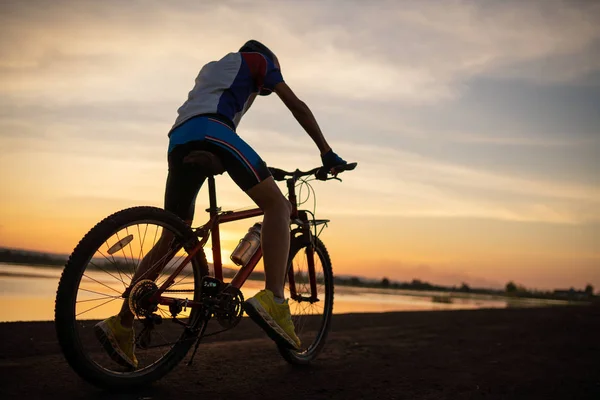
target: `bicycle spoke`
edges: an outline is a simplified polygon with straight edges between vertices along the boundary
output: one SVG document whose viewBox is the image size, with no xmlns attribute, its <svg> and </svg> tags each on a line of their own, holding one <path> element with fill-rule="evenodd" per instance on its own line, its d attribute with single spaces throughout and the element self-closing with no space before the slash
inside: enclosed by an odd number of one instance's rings
<svg viewBox="0 0 600 400">
<path fill-rule="evenodd" d="M 79 290 L 100 295 L 104 295 L 104 293 L 102 293 L 94 291 L 87 289 L 81 288 L 80 286 Z"/>
<path fill-rule="evenodd" d="M 124 281 L 120 273 L 120 270 L 117 265 L 113 257 L 112 263 L 109 258 L 105 256 L 103 252 L 99 249 L 97 251 L 101 256 L 105 258 L 105 259 L 109 264 L 117 266 L 117 271 L 119 275 L 119 278 L 118 278 L 104 269 L 98 265 L 93 264 L 90 260 L 90 264 L 91 264 L 99 268 L 122 283 L 125 289 L 127 286 Z M 105 242 L 107 245 L 109 244 Z"/>
<path fill-rule="evenodd" d="M 116 280 L 124 284 L 125 283 L 121 280 L 123 279 L 118 278 L 114 275 L 109 272 L 99 265 L 95 264 L 94 262 L 90 261 L 89 264 L 98 269 L 99 269 L 105 273 L 112 277 Z"/>
<path fill-rule="evenodd" d="M 111 260 L 112 258 L 113 265 L 117 266 L 117 272 L 119 275 L 121 282 L 123 282 L 124 287 L 126 287 L 126 285 L 122 277 L 120 269 L 116 260 L 115 259 L 113 254 L 110 254 Z M 105 242 L 106 246 L 110 248 L 108 242 Z M 102 254 L 100 251 L 100 250 L 98 251 Z"/>
<path fill-rule="evenodd" d="M 107 298 L 111 298 L 116 299 L 121 298 L 121 296 L 103 296 L 105 297 L 90 299 L 76 301 L 76 303 L 81 303 L 95 301 L 103 300 Z"/>
<path fill-rule="evenodd" d="M 133 245 L 129 245 L 130 254 L 132 262 L 132 268 L 133 270 L 132 277 L 136 275 L 135 274 L 137 269 L 137 264 L 138 263 L 134 262 Z M 126 231 L 129 236 L 129 227 L 126 227 Z M 136 227 L 138 226 L 136 223 Z"/>
<path fill-rule="evenodd" d="M 161 314 L 164 316 L 162 317 L 170 317 L 170 315 L 166 312 L 167 311 L 161 308 L 159 308 L 158 311 L 162 313 Z"/>
<path fill-rule="evenodd" d="M 86 311 L 81 312 L 77 314 L 76 313 L 76 318 L 77 317 L 92 310 L 96 309 L 106 304 L 116 300 L 118 298 L 112 298 L 103 303 L 86 310 Z"/>
<path fill-rule="evenodd" d="M 151 251 L 150 249 L 149 254 L 153 254 L 152 255 L 149 260 L 149 264 L 154 267 L 154 263 L 152 263 L 152 258 L 154 255 L 152 251 L 156 244 L 156 237 L 158 233 L 158 228 L 154 230 L 154 236 Z M 144 275 L 149 271 L 153 268 L 149 268 L 144 274 Z M 148 255 L 147 253 L 146 257 Z"/>
<path fill-rule="evenodd" d="M 93 278 L 89 276 L 84 273 L 83 276 L 101 285 L 106 287 L 111 290 L 121 295 L 122 293 L 115 289 Z"/>
<path fill-rule="evenodd" d="M 164 343 L 169 343 L 169 342 L 159 330 L 157 333 L 161 338 L 162 338 Z M 160 350 L 163 355 L 163 358 L 165 354 L 163 350 L 162 351 L 162 347 L 163 347 L 165 346 L 161 346 L 161 350 Z"/>
<path fill-rule="evenodd" d="M 162 270 L 163 276 L 166 276 L 164 280 L 160 281 L 161 280 L 157 279 L 157 285 L 160 287 L 169 277 L 168 271 L 172 269 L 172 267 L 167 267 L 168 261 L 166 260 L 172 259 L 178 250 L 174 244 L 174 240 L 172 240 L 169 244 L 168 249 L 169 247 L 169 252 L 159 259 L 157 263 L 153 264 L 155 265 L 159 265 L 165 262 L 164 264 L 166 264 L 161 268 Z"/>
<path fill-rule="evenodd" d="M 151 265 L 144 274 L 141 275 L 138 279 L 138 280 L 142 280 L 148 274 L 152 271 L 158 266 L 165 260 L 169 259 L 171 256 L 171 254 L 169 253 L 163 256 L 156 262 L 152 264 Z"/>
<path fill-rule="evenodd" d="M 135 265 L 133 256 L 131 243 L 128 243 L 126 247 L 128 248 L 130 253 L 131 259 L 131 266 L 132 272 L 131 276 L 132 278 L 135 273 Z M 127 238 L 129 235 L 129 227 L 125 227 L 126 235 Z M 123 253 L 126 259 L 126 264 L 128 264 L 127 259 L 126 251 L 122 248 Z M 119 237 L 118 233 L 117 232 L 117 237 L 120 243 L 121 239 Z"/>
<path fill-rule="evenodd" d="M 330 317 L 331 313 L 332 298 L 328 297 L 328 285 L 332 279 L 323 261 L 325 257 L 318 247 L 323 245 L 318 241 L 314 246 L 313 256 L 314 278 L 316 285 L 311 284 L 311 272 L 306 246 L 302 246 L 297 249 L 291 262 L 291 271 L 298 300 L 291 300 L 290 305 L 295 329 L 303 344 L 303 349 L 299 352 L 281 352 L 285 359 L 293 363 L 298 362 L 302 363 L 313 358 L 319 350 L 319 343 L 326 337 L 322 334 L 327 328 L 327 321 Z M 286 289 L 289 293 L 289 282 L 286 280 Z M 313 302 L 309 301 L 314 297 L 319 300 Z"/>
<path fill-rule="evenodd" d="M 138 268 L 141 263 L 143 258 L 142 257 L 143 250 L 143 246 L 145 243 L 146 236 L 148 228 L 148 224 L 146 224 L 146 227 L 144 231 L 143 240 L 139 234 L 140 240 L 140 250 L 138 256 Z M 138 234 L 139 232 L 139 224 L 138 226 Z"/>
<path fill-rule="evenodd" d="M 123 254 L 123 258 L 125 259 L 125 263 L 126 267 L 129 263 L 129 259 L 128 261 L 127 255 L 125 251 L 123 246 L 119 246 L 121 247 L 119 251 Z M 119 232 L 116 232 L 117 242 L 118 243 L 122 242 L 121 241 L 121 239 L 119 235 Z M 123 274 L 127 276 L 131 282 L 131 277 L 126 274 L 124 270 L 123 273 Z M 127 247 L 130 247 L 128 243 Z"/>
</svg>

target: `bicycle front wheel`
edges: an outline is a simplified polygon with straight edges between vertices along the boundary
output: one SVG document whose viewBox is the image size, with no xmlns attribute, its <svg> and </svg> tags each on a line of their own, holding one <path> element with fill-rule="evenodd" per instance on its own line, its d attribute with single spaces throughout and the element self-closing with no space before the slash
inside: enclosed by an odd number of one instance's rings
<svg viewBox="0 0 600 400">
<path fill-rule="evenodd" d="M 152 293 L 160 286 L 198 243 L 192 231 L 180 218 L 162 209 L 151 207 L 136 207 L 117 212 L 100 222 L 88 232 L 74 250 L 65 267 L 58 286 L 55 308 L 55 325 L 59 344 L 69 364 L 83 378 L 96 386 L 112 389 L 121 389 L 148 384 L 162 377 L 181 361 L 194 341 L 195 336 L 185 325 L 193 324 L 199 317 L 199 310 L 195 308 L 176 310 L 177 318 L 182 324 L 171 322 L 173 309 L 157 304 L 148 305 Z M 118 313 L 125 301 L 126 307 L 132 305 L 136 311 L 134 325 L 135 355 L 138 361 L 137 369 L 120 366 L 107 351 L 106 346 L 95 334 L 95 324 Z M 164 296 L 182 299 L 198 299 L 200 295 L 201 278 L 208 272 L 203 250 L 179 274 Z M 142 264 L 154 271 L 162 270 L 156 279 L 147 279 L 142 289 L 133 291 L 131 297 L 128 290 L 133 277 Z M 138 276 L 135 281 L 143 279 Z"/>
<path fill-rule="evenodd" d="M 292 318 L 296 332 L 302 343 L 302 348 L 298 351 L 281 346 L 277 346 L 284 359 L 292 364 L 301 365 L 310 363 L 318 355 L 325 343 L 329 331 L 333 310 L 334 290 L 332 266 L 329 255 L 325 246 L 319 238 L 313 238 L 311 243 L 302 236 L 292 239 L 290 255 L 288 262 L 288 274 L 284 290 L 289 302 Z M 310 265 L 314 263 L 314 268 Z"/>
</svg>

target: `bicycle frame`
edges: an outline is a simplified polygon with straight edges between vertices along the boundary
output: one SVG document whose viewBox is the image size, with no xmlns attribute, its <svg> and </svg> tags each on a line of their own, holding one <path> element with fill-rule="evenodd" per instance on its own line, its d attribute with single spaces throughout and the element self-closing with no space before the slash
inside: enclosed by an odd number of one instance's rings
<svg viewBox="0 0 600 400">
<path fill-rule="evenodd" d="M 153 296 L 151 300 L 167 306 L 180 304 L 181 299 L 161 296 L 172 284 L 183 269 L 198 253 L 204 246 L 212 234 L 212 248 L 214 272 L 214 277 L 223 282 L 223 268 L 221 256 L 220 235 L 220 225 L 224 223 L 242 220 L 263 215 L 263 211 L 259 208 L 241 211 L 228 211 L 224 212 L 217 206 L 216 189 L 215 181 L 213 176 L 208 176 L 208 183 L 210 207 L 206 210 L 210 215 L 209 222 L 195 229 L 195 233 L 202 239 L 189 253 L 183 261 L 172 273 Z M 295 192 L 295 179 L 287 179 L 288 199 L 292 206 L 291 220 L 298 224 L 300 228 L 290 231 L 291 236 L 298 231 L 310 240 L 306 250 L 308 265 L 309 280 L 311 291 L 310 297 L 297 296 L 293 267 L 287 271 L 291 298 L 297 301 L 317 301 L 317 289 L 313 247 L 312 246 L 310 224 L 307 213 L 297 208 L 297 200 Z M 240 268 L 229 284 L 237 289 L 242 287 L 262 257 L 262 250 L 260 246 L 248 263 Z M 185 300 L 186 307 L 201 307 L 203 303 L 193 300 Z M 317 220 L 312 223 L 326 223 L 328 220 Z"/>
</svg>

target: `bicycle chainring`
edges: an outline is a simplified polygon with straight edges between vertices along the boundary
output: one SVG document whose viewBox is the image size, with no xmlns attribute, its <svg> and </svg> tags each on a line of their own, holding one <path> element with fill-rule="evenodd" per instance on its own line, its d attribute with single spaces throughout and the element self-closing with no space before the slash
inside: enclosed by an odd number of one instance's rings
<svg viewBox="0 0 600 400">
<path fill-rule="evenodd" d="M 241 320 L 243 313 L 242 305 L 244 301 L 243 293 L 238 289 L 228 285 L 219 295 L 219 304 L 215 311 L 215 315 L 219 324 L 226 329 L 234 328 Z"/>
</svg>

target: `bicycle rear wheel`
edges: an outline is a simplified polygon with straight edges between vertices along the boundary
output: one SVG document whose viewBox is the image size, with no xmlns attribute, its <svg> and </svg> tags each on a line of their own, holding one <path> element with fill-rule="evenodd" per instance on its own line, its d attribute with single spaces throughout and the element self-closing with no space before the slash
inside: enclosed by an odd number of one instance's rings
<svg viewBox="0 0 600 400">
<path fill-rule="evenodd" d="M 313 238 L 312 246 L 303 236 L 292 239 L 288 264 L 288 278 L 285 284 L 285 296 L 288 300 L 296 332 L 302 343 L 302 348 L 298 351 L 281 346 L 277 347 L 285 360 L 292 364 L 300 365 L 307 364 L 317 357 L 325 343 L 329 331 L 333 309 L 334 291 L 332 266 L 329 255 L 325 246 L 319 238 Z M 315 285 L 316 292 L 311 287 L 308 258 L 312 252 L 314 261 Z M 292 285 L 295 289 L 295 295 L 289 290 Z"/>
<path fill-rule="evenodd" d="M 151 207 L 136 207 L 117 212 L 103 220 L 88 232 L 74 250 L 65 267 L 58 286 L 55 308 L 55 325 L 59 343 L 68 362 L 79 375 L 92 384 L 105 388 L 119 389 L 148 384 L 162 377 L 181 361 L 193 343 L 195 335 L 183 325 L 171 322 L 171 313 L 168 307 L 159 305 L 151 314 L 139 312 L 134 321 L 137 348 L 135 353 L 140 365 L 134 370 L 128 369 L 113 361 L 94 334 L 94 327 L 96 323 L 118 313 L 124 301 L 128 301 L 126 293 L 132 278 L 143 259 L 151 265 L 165 268 L 154 282 L 159 287 L 197 244 L 197 239 L 189 227 L 178 217 L 162 209 Z M 177 277 L 165 296 L 183 299 L 196 299 L 200 297 L 201 279 L 208 271 L 204 252 L 200 251 Z M 177 318 L 186 323 L 194 323 L 199 316 L 199 310 L 188 308 L 178 313 Z M 171 233 L 172 240 L 163 241 L 164 247 L 159 258 L 156 252 L 148 254 L 157 244 L 163 233 Z M 150 279 L 149 290 L 154 290 Z"/>
</svg>

